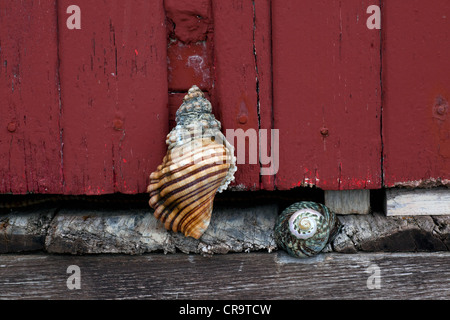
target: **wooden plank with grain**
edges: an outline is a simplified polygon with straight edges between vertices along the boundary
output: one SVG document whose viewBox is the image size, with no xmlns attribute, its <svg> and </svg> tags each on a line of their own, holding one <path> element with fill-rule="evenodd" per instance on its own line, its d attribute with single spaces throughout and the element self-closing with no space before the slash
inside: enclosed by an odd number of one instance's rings
<svg viewBox="0 0 450 320">
<path fill-rule="evenodd" d="M 272 1 L 273 79 L 274 111 L 275 128 L 280 129 L 280 169 L 276 177 L 276 185 L 278 189 L 288 189 L 298 186 L 316 186 L 325 190 L 374 189 L 381 187 L 381 153 L 380 120 L 381 113 L 380 58 L 380 31 L 370 30 L 366 26 L 367 8 L 374 3 L 370 1 L 318 1 L 306 2 L 290 1 Z"/>
<path fill-rule="evenodd" d="M 382 11 L 383 21 L 382 31 L 383 35 L 383 103 L 384 185 L 388 187 L 402 186 L 419 187 L 450 185 L 450 112 L 449 108 L 450 94 L 450 65 L 449 61 L 450 41 L 450 2 L 445 0 L 426 2 L 416 0 L 407 2 L 395 1 L 383 1 Z"/>
<path fill-rule="evenodd" d="M 386 214 L 389 216 L 401 216 L 424 215 L 450 215 L 450 190 L 446 188 L 420 189 L 394 189 L 386 189 Z"/>
<path fill-rule="evenodd" d="M 137 256 L 113 255 L 81 256 L 53 255 L 0 255 L 0 299 L 158 299 L 162 300 L 187 299 L 191 300 L 202 299 L 258 300 L 287 299 L 297 300 L 308 299 L 334 299 L 345 300 L 368 299 L 449 299 L 450 271 L 448 267 L 449 253 L 440 253 L 344 254 L 322 254 L 312 258 L 303 260 L 290 257 L 283 252 L 271 253 L 234 254 L 205 257 L 197 255 L 172 254 L 168 255 L 156 254 Z M 71 274 L 66 271 L 71 264 L 80 267 L 80 290 L 68 290 L 67 280 Z"/>
<path fill-rule="evenodd" d="M 324 204 L 328 207 L 334 212 L 338 214 L 369 214 L 371 209 L 370 202 L 370 190 L 363 190 L 340 190 L 336 191 L 332 190 L 325 191 L 324 196 Z"/>
<path fill-rule="evenodd" d="M 245 143 L 245 157 L 237 156 L 239 169 L 235 175 L 235 181 L 231 186 L 247 189 L 256 190 L 260 189 L 260 166 L 257 157 L 257 151 L 250 147 L 251 144 L 257 148 L 257 143 L 254 138 L 258 135 L 259 124 L 256 62 L 254 52 L 254 9 L 252 1 L 247 0 L 231 1 L 213 0 L 212 7 L 214 26 L 214 49 L 215 87 L 211 93 L 213 107 L 219 109 L 219 118 L 222 124 L 222 130 L 226 133 L 227 129 L 237 130 L 241 129 L 252 138 L 238 139 L 232 139 L 227 135 L 229 142 L 237 147 L 239 143 Z M 248 140 L 253 139 L 253 144 Z"/>
<path fill-rule="evenodd" d="M 253 1 L 254 17 L 254 51 L 256 67 L 258 108 L 259 118 L 259 126 L 260 132 L 258 144 L 259 148 L 261 172 L 260 171 L 261 188 L 265 190 L 274 190 L 275 186 L 275 177 L 279 169 L 278 156 L 279 158 L 278 141 L 274 131 L 272 87 L 272 43 L 271 4 L 271 0 Z"/>
<path fill-rule="evenodd" d="M 57 38 L 57 8 L 56 1 L 30 1 L 18 3 L 14 1 L 0 1 L 0 149 L 0 193 L 24 194 L 29 192 L 40 193 L 61 193 L 62 187 L 60 125 L 59 84 Z"/>
<path fill-rule="evenodd" d="M 59 2 L 59 48 L 61 59 L 61 86 L 63 141 L 64 194 L 103 194 L 116 192 L 129 193 L 145 193 L 148 175 L 155 170 L 166 152 L 165 137 L 168 132 L 167 83 L 167 49 L 165 18 L 163 1 L 119 1 L 95 2 L 83 0 L 76 3 L 81 9 L 81 30 L 69 30 L 66 26 L 66 21 L 69 16 L 65 11 L 72 2 L 64 0 Z"/>
</svg>

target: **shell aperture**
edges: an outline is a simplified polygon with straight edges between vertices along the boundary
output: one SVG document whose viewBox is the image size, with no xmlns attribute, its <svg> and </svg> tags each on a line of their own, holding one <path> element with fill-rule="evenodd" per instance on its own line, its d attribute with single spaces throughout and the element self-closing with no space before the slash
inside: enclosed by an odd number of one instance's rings
<svg viewBox="0 0 450 320">
<path fill-rule="evenodd" d="M 319 203 L 305 201 L 303 202 L 295 203 L 284 210 L 279 216 L 276 222 L 274 231 L 275 233 L 275 240 L 278 246 L 283 249 L 289 254 L 295 257 L 302 258 L 309 257 L 317 254 L 324 249 L 327 244 L 334 239 L 341 227 L 341 225 L 335 214 L 325 206 Z"/>
<path fill-rule="evenodd" d="M 234 147 L 230 145 L 220 130 L 221 125 L 219 121 L 215 119 L 210 102 L 205 98 L 203 93 L 197 86 L 193 86 L 188 92 L 176 114 L 176 125 L 167 136 L 166 141 L 168 151 L 161 164 L 150 176 L 150 182 L 146 191 L 150 193 L 149 205 L 154 209 L 154 216 L 163 223 L 165 228 L 198 239 L 202 235 L 209 225 L 213 207 L 213 201 L 217 192 L 221 192 L 227 188 L 230 182 L 234 180 L 234 174 L 236 170 L 236 159 L 234 155 Z"/>
</svg>

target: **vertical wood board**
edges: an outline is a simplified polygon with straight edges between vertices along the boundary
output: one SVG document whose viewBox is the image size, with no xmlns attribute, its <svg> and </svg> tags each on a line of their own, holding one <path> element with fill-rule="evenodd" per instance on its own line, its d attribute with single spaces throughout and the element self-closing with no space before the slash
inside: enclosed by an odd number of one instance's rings
<svg viewBox="0 0 450 320">
<path fill-rule="evenodd" d="M 366 25 L 366 21 L 369 16 L 366 12 L 368 6 L 374 3 L 367 1 L 328 1 L 300 2 L 292 1 L 272 1 L 273 84 L 274 106 L 274 127 L 280 130 L 280 169 L 276 177 L 276 185 L 278 189 L 287 189 L 299 186 L 316 186 L 326 190 L 361 189 L 379 188 L 381 184 L 381 161 L 380 112 L 381 97 L 380 82 L 380 34 L 378 30 L 369 30 Z"/>
<path fill-rule="evenodd" d="M 370 190 L 362 189 L 360 190 L 343 190 L 335 191 L 331 190 L 325 191 L 324 196 L 324 203 L 329 209 L 337 214 L 369 214 L 371 209 L 370 204 Z"/>
<path fill-rule="evenodd" d="M 43 193 L 60 193 L 62 186 L 60 135 L 60 126 L 59 119 L 60 111 L 58 85 L 57 27 L 56 1 L 29 1 L 21 2 L 5 0 L 0 2 L 0 193 L 12 193 L 23 194 L 28 192 Z"/>
<path fill-rule="evenodd" d="M 167 59 L 169 91 L 174 92 L 186 92 L 194 84 L 204 91 L 209 91 L 212 85 L 213 78 L 212 65 L 213 61 L 212 54 L 212 30 L 213 28 L 211 7 L 212 5 L 210 0 L 164 0 L 164 6 L 167 22 L 168 42 Z"/>
<path fill-rule="evenodd" d="M 213 0 L 212 7 L 214 26 L 214 46 L 215 86 L 212 99 L 214 108 L 219 108 L 219 117 L 222 123 L 222 129 L 225 134 L 228 128 L 234 130 L 240 129 L 250 136 L 254 137 L 259 129 L 258 110 L 257 80 L 256 65 L 254 50 L 254 7 L 252 1 L 248 0 L 225 1 Z M 250 147 L 250 138 L 245 137 L 246 145 L 245 159 L 237 154 L 238 170 L 235 175 L 235 182 L 230 186 L 241 189 L 256 190 L 260 188 L 260 167 L 257 158 L 257 141 L 252 145 L 256 146 L 256 150 Z M 232 139 L 227 135 L 229 142 L 237 147 L 245 140 Z M 254 156 L 252 160 L 250 154 Z"/>
<path fill-rule="evenodd" d="M 259 113 L 259 129 L 262 129 L 259 136 L 259 150 L 261 171 L 260 174 L 261 188 L 265 190 L 273 190 L 275 187 L 275 178 L 279 168 L 279 158 L 278 141 L 276 138 L 276 133 L 271 129 L 274 129 L 273 110 L 272 81 L 272 36 L 271 13 L 271 0 L 253 1 L 254 15 L 254 51 L 256 68 L 257 84 L 257 93 Z"/>
<path fill-rule="evenodd" d="M 450 95 L 450 2 L 445 0 L 436 0 L 428 2 L 416 1 L 383 1 L 383 8 L 383 131 L 384 153 L 384 184 L 388 187 L 408 185 L 413 187 L 428 185 L 450 184 L 450 111 L 449 107 Z"/>
<path fill-rule="evenodd" d="M 165 153 L 165 137 L 168 132 L 167 81 L 167 52 L 165 19 L 162 1 L 116 1 L 94 2 L 83 0 L 77 3 L 82 13 L 81 30 L 69 30 L 66 26 L 67 13 L 66 9 L 71 3 L 65 0 L 59 3 L 59 47 L 61 59 L 61 84 L 63 139 L 63 164 L 65 184 L 63 192 L 73 194 L 100 194 L 116 192 L 137 193 L 145 191 L 148 175 L 157 167 Z"/>
</svg>

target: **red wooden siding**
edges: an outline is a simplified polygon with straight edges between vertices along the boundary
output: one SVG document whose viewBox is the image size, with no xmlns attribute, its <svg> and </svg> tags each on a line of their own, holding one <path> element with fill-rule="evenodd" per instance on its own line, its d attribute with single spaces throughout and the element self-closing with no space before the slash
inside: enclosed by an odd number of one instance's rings
<svg viewBox="0 0 450 320">
<path fill-rule="evenodd" d="M 214 115 L 222 122 L 222 129 L 241 129 L 249 135 L 256 134 L 258 151 L 255 163 L 250 163 L 250 147 L 247 140 L 245 160 L 241 158 L 233 187 L 237 189 L 258 190 L 288 189 L 300 186 L 316 186 L 325 190 L 354 189 L 371 189 L 401 185 L 450 184 L 450 58 L 450 4 L 447 0 L 421 1 L 368 1 L 221 0 L 39 1 L 0 1 L 0 193 L 58 193 L 75 194 L 140 193 L 145 191 L 148 177 L 161 161 L 166 151 L 165 136 L 174 125 L 175 114 L 187 90 L 194 84 L 198 85 L 212 102 Z M 382 30 L 367 29 L 367 8 L 374 4 L 382 7 Z M 68 5 L 78 5 L 81 10 L 81 30 L 69 30 L 66 25 Z M 263 164 L 263 132 L 258 136 L 259 129 L 268 129 L 268 154 L 273 156 L 271 164 Z M 279 170 L 270 175 L 261 175 L 261 169 L 269 167 L 278 158 Z M 279 130 L 279 145 L 271 150 L 271 129 Z"/>
<path fill-rule="evenodd" d="M 60 193 L 62 179 L 60 145 L 60 127 L 59 118 L 60 110 L 58 94 L 57 31 L 56 1 L 21 1 L 0 1 L 0 189 L 0 193 L 24 193 L 28 191 L 43 193 Z"/>
<path fill-rule="evenodd" d="M 267 152 L 266 157 L 271 163 L 260 162 L 260 167 L 269 172 L 270 174 L 263 173 L 260 177 L 260 189 L 271 190 L 275 189 L 275 178 L 278 168 L 278 154 L 277 149 L 272 150 L 272 129 L 274 128 L 273 113 L 272 80 L 272 28 L 271 24 L 266 22 L 271 21 L 271 0 L 260 0 L 253 2 L 254 18 L 254 39 L 253 37 L 257 82 L 257 93 L 259 113 L 259 129 L 267 130 L 267 144 L 266 148 Z M 262 146 L 265 141 L 259 138 L 259 153 L 265 152 Z"/>
<path fill-rule="evenodd" d="M 64 193 L 100 194 L 116 192 L 137 193 L 146 191 L 147 176 L 158 166 L 165 148 L 165 138 L 168 128 L 167 96 L 166 31 L 164 22 L 165 18 L 162 1 L 122 1 L 118 0 L 101 2 L 84 0 L 76 1 L 82 12 L 82 30 L 69 30 L 66 26 L 66 9 L 72 2 L 65 0 L 59 2 L 59 24 L 60 35 L 59 48 L 61 63 L 60 69 L 61 79 L 62 124 L 64 144 L 63 149 Z"/>
<path fill-rule="evenodd" d="M 324 189 L 368 189 L 381 187 L 381 145 L 380 130 L 381 100 L 380 77 L 380 33 L 376 30 L 368 30 L 366 23 L 368 16 L 365 11 L 374 1 L 284 1 L 272 1 L 273 83 L 275 128 L 280 129 L 280 169 L 276 177 L 276 186 L 281 190 L 303 185 L 314 185 Z"/>
<path fill-rule="evenodd" d="M 272 128 L 271 79 L 270 16 L 270 0 L 253 2 L 249 0 L 229 1 L 211 1 L 207 0 L 181 1 L 165 1 L 165 7 L 168 18 L 168 35 L 169 39 L 168 56 L 170 127 L 174 126 L 175 113 L 180 104 L 185 93 L 193 84 L 197 84 L 211 100 L 215 116 L 221 121 L 223 130 L 230 129 L 254 130 L 257 136 L 259 128 Z M 260 165 L 259 160 L 251 164 L 248 157 L 243 159 L 236 174 L 236 181 L 231 185 L 237 188 L 255 190 L 262 188 L 271 190 L 274 186 L 273 176 L 260 177 Z M 246 149 L 248 154 L 250 148 L 248 139 Z M 230 143 L 237 144 L 239 140 L 236 139 Z"/>
<path fill-rule="evenodd" d="M 432 1 L 383 1 L 383 38 L 384 42 L 383 59 L 383 86 L 384 98 L 383 121 L 384 159 L 385 186 L 406 185 L 425 185 L 436 182 L 450 183 L 450 112 L 449 108 L 450 94 L 450 2 L 446 0 L 436 0 Z"/>
<path fill-rule="evenodd" d="M 167 18 L 168 46 L 168 55 L 167 60 L 169 91 L 174 92 L 180 92 L 185 94 L 190 87 L 195 84 L 203 91 L 208 92 L 211 90 L 213 78 L 212 69 L 213 61 L 213 52 L 212 37 L 213 31 L 211 5 L 210 0 L 198 0 L 194 1 L 180 0 L 165 0 L 164 5 Z M 182 101 L 175 107 L 178 108 Z"/>
<path fill-rule="evenodd" d="M 249 129 L 257 130 L 259 126 L 258 121 L 258 105 L 256 64 L 254 52 L 254 10 L 252 1 L 225 1 L 217 0 L 213 2 L 214 26 L 214 45 L 216 77 L 214 105 L 219 108 L 223 129 L 241 129 L 245 131 Z M 250 158 L 244 159 L 240 158 L 243 163 L 238 164 L 238 171 L 235 175 L 237 184 L 244 188 L 259 189 L 259 163 L 250 164 Z M 229 139 L 231 143 L 237 145 L 237 140 L 233 141 Z M 249 144 L 246 149 L 249 150 Z"/>
<path fill-rule="evenodd" d="M 212 40 L 213 30 L 211 4 L 209 0 L 165 0 L 164 4 L 167 20 L 167 33 L 168 41 L 167 58 L 169 101 L 169 126 L 171 130 L 175 125 L 175 115 L 177 110 L 183 102 L 183 98 L 192 85 L 195 84 L 205 93 L 208 99 L 210 99 L 210 94 L 213 84 L 213 44 Z M 219 109 L 214 107 L 213 112 L 217 115 Z"/>
</svg>

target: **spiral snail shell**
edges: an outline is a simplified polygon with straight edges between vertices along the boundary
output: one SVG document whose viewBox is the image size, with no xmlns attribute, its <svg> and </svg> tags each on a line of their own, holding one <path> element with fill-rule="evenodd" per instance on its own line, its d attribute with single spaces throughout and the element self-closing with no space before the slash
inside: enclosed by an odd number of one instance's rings
<svg viewBox="0 0 450 320">
<path fill-rule="evenodd" d="M 166 141 L 168 151 L 162 162 L 150 176 L 147 191 L 150 195 L 149 205 L 154 209 L 154 216 L 164 224 L 165 228 L 198 239 L 209 226 L 213 206 L 213 202 L 216 192 L 221 192 L 227 188 L 230 182 L 234 180 L 234 174 L 237 169 L 235 164 L 234 147 L 230 145 L 220 130 L 222 124 L 213 116 L 211 104 L 205 97 L 202 91 L 195 84 L 188 92 L 176 114 L 176 125 L 167 136 Z"/>
<path fill-rule="evenodd" d="M 319 203 L 304 201 L 292 205 L 285 209 L 278 218 L 275 227 L 275 240 L 278 246 L 294 257 L 303 258 L 315 255 L 322 251 L 328 243 L 334 239 L 341 227 L 341 225 L 335 214 L 325 206 Z"/>
</svg>

